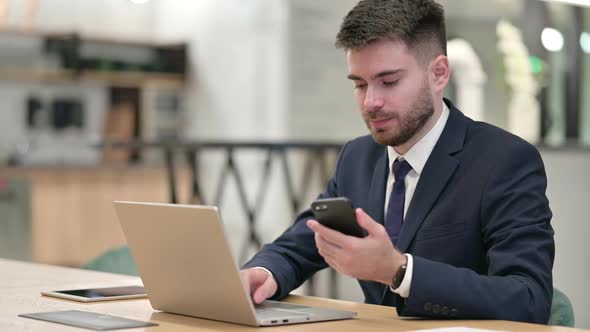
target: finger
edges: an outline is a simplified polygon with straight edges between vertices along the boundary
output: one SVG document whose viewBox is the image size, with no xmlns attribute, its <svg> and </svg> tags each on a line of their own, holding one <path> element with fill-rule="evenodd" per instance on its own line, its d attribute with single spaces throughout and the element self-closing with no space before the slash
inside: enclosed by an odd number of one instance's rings
<svg viewBox="0 0 590 332">
<path fill-rule="evenodd" d="M 320 234 L 323 238 L 332 243 L 342 248 L 347 248 L 350 244 L 351 240 L 355 238 L 354 237 L 346 235 L 322 225 L 315 220 L 311 219 L 307 221 L 307 226 L 315 232 Z"/>
<path fill-rule="evenodd" d="M 315 238 L 316 246 L 318 249 L 319 254 L 326 260 L 327 259 L 333 259 L 338 256 L 336 255 L 334 251 L 325 249 L 330 247 L 331 246 L 327 245 L 328 242 L 321 238 L 321 236 L 317 233 L 315 233 Z"/>
<path fill-rule="evenodd" d="M 265 300 L 273 295 L 276 291 L 277 287 L 276 283 L 273 278 L 269 277 L 268 277 L 266 281 L 256 290 L 254 294 L 253 299 L 256 304 L 260 304 L 261 303 Z"/>
<path fill-rule="evenodd" d="M 358 207 L 355 211 L 356 219 L 358 224 L 370 234 L 368 235 L 375 235 L 379 234 L 382 230 L 383 226 L 372 219 L 363 209 L 359 208 Z"/>
<path fill-rule="evenodd" d="M 249 273 L 246 271 L 241 271 L 240 273 L 242 281 L 243 284 L 247 293 L 248 294 L 252 295 L 251 290 L 250 284 L 251 282 L 249 277 Z"/>
<path fill-rule="evenodd" d="M 331 256 L 338 256 L 342 251 L 343 250 L 339 247 L 322 238 L 322 236 L 316 233 L 315 237 L 316 241 L 316 245 L 320 253 L 328 254 Z"/>
<path fill-rule="evenodd" d="M 319 249 L 318 251 L 323 258 L 330 258 L 335 259 L 339 256 L 328 250 L 323 249 Z"/>
<path fill-rule="evenodd" d="M 315 233 L 314 238 L 315 238 L 316 246 L 324 246 L 328 245 L 336 250 L 342 250 L 342 248 L 336 244 L 331 242 L 325 238 L 320 234 L 319 233 Z"/>
<path fill-rule="evenodd" d="M 329 252 L 325 252 L 321 250 L 319 250 L 319 252 L 322 257 L 327 262 L 336 262 L 338 261 L 337 256 L 334 255 Z"/>
<path fill-rule="evenodd" d="M 339 265 L 337 261 L 331 258 L 327 258 L 326 260 L 325 258 L 326 263 L 332 268 L 337 271 L 342 273 L 342 272 Z"/>
</svg>

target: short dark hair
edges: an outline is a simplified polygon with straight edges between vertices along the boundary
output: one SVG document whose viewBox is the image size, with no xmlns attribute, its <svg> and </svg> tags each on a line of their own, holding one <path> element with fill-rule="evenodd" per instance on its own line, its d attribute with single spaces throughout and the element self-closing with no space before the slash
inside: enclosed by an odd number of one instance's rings
<svg viewBox="0 0 590 332">
<path fill-rule="evenodd" d="M 422 59 L 426 55 L 429 60 L 433 56 L 442 54 L 446 56 L 446 34 L 444 10 L 441 5 L 432 0 L 361 0 L 345 17 L 338 33 L 335 46 L 346 50 L 363 48 L 373 41 L 385 38 L 398 39 L 404 42 L 410 50 L 415 51 Z"/>
</svg>

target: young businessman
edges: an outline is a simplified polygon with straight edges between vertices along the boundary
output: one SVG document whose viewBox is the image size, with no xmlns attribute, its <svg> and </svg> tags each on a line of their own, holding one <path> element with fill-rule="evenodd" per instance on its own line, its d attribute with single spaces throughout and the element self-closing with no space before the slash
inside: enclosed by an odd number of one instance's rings
<svg viewBox="0 0 590 332">
<path fill-rule="evenodd" d="M 333 176 L 320 198 L 348 196 L 356 207 L 356 219 L 368 235 L 363 238 L 351 237 L 320 225 L 309 210 L 302 213 L 288 230 L 272 243 L 265 246 L 244 268 L 241 275 L 255 302 L 259 303 L 268 298 L 280 299 L 319 270 L 329 266 L 342 273 L 358 279 L 368 303 L 395 306 L 399 315 L 467 319 L 502 319 L 541 323 L 548 322 L 552 297 L 552 268 L 554 256 L 553 230 L 549 222 L 552 216 L 545 193 L 546 179 L 543 163 L 536 149 L 526 142 L 496 127 L 467 118 L 449 101 L 442 97 L 450 78 L 443 7 L 431 0 L 362 0 L 346 15 L 335 43 L 346 51 L 350 81 L 354 81 L 356 101 L 371 135 L 352 140 L 343 147 Z"/>
</svg>

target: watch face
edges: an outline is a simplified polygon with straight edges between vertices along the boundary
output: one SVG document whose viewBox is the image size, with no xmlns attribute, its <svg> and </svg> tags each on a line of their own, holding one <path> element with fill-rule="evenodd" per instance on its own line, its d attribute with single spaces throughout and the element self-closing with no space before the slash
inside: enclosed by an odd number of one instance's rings
<svg viewBox="0 0 590 332">
<path fill-rule="evenodd" d="M 404 278 L 407 266 L 405 264 L 403 265 L 402 265 L 394 277 L 393 283 L 392 286 L 395 289 L 399 288 Z"/>
</svg>

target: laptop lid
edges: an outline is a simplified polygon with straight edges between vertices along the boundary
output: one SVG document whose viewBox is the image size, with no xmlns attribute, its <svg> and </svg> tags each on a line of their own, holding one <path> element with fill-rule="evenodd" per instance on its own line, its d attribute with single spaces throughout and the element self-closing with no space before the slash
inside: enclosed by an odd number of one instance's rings
<svg viewBox="0 0 590 332">
<path fill-rule="evenodd" d="M 204 206 L 127 202 L 116 201 L 115 207 L 120 223 L 139 271 L 150 302 L 154 309 L 185 315 L 254 326 L 258 325 L 253 305 L 242 284 L 238 267 L 232 256 L 220 218 L 216 207 Z"/>
</svg>

